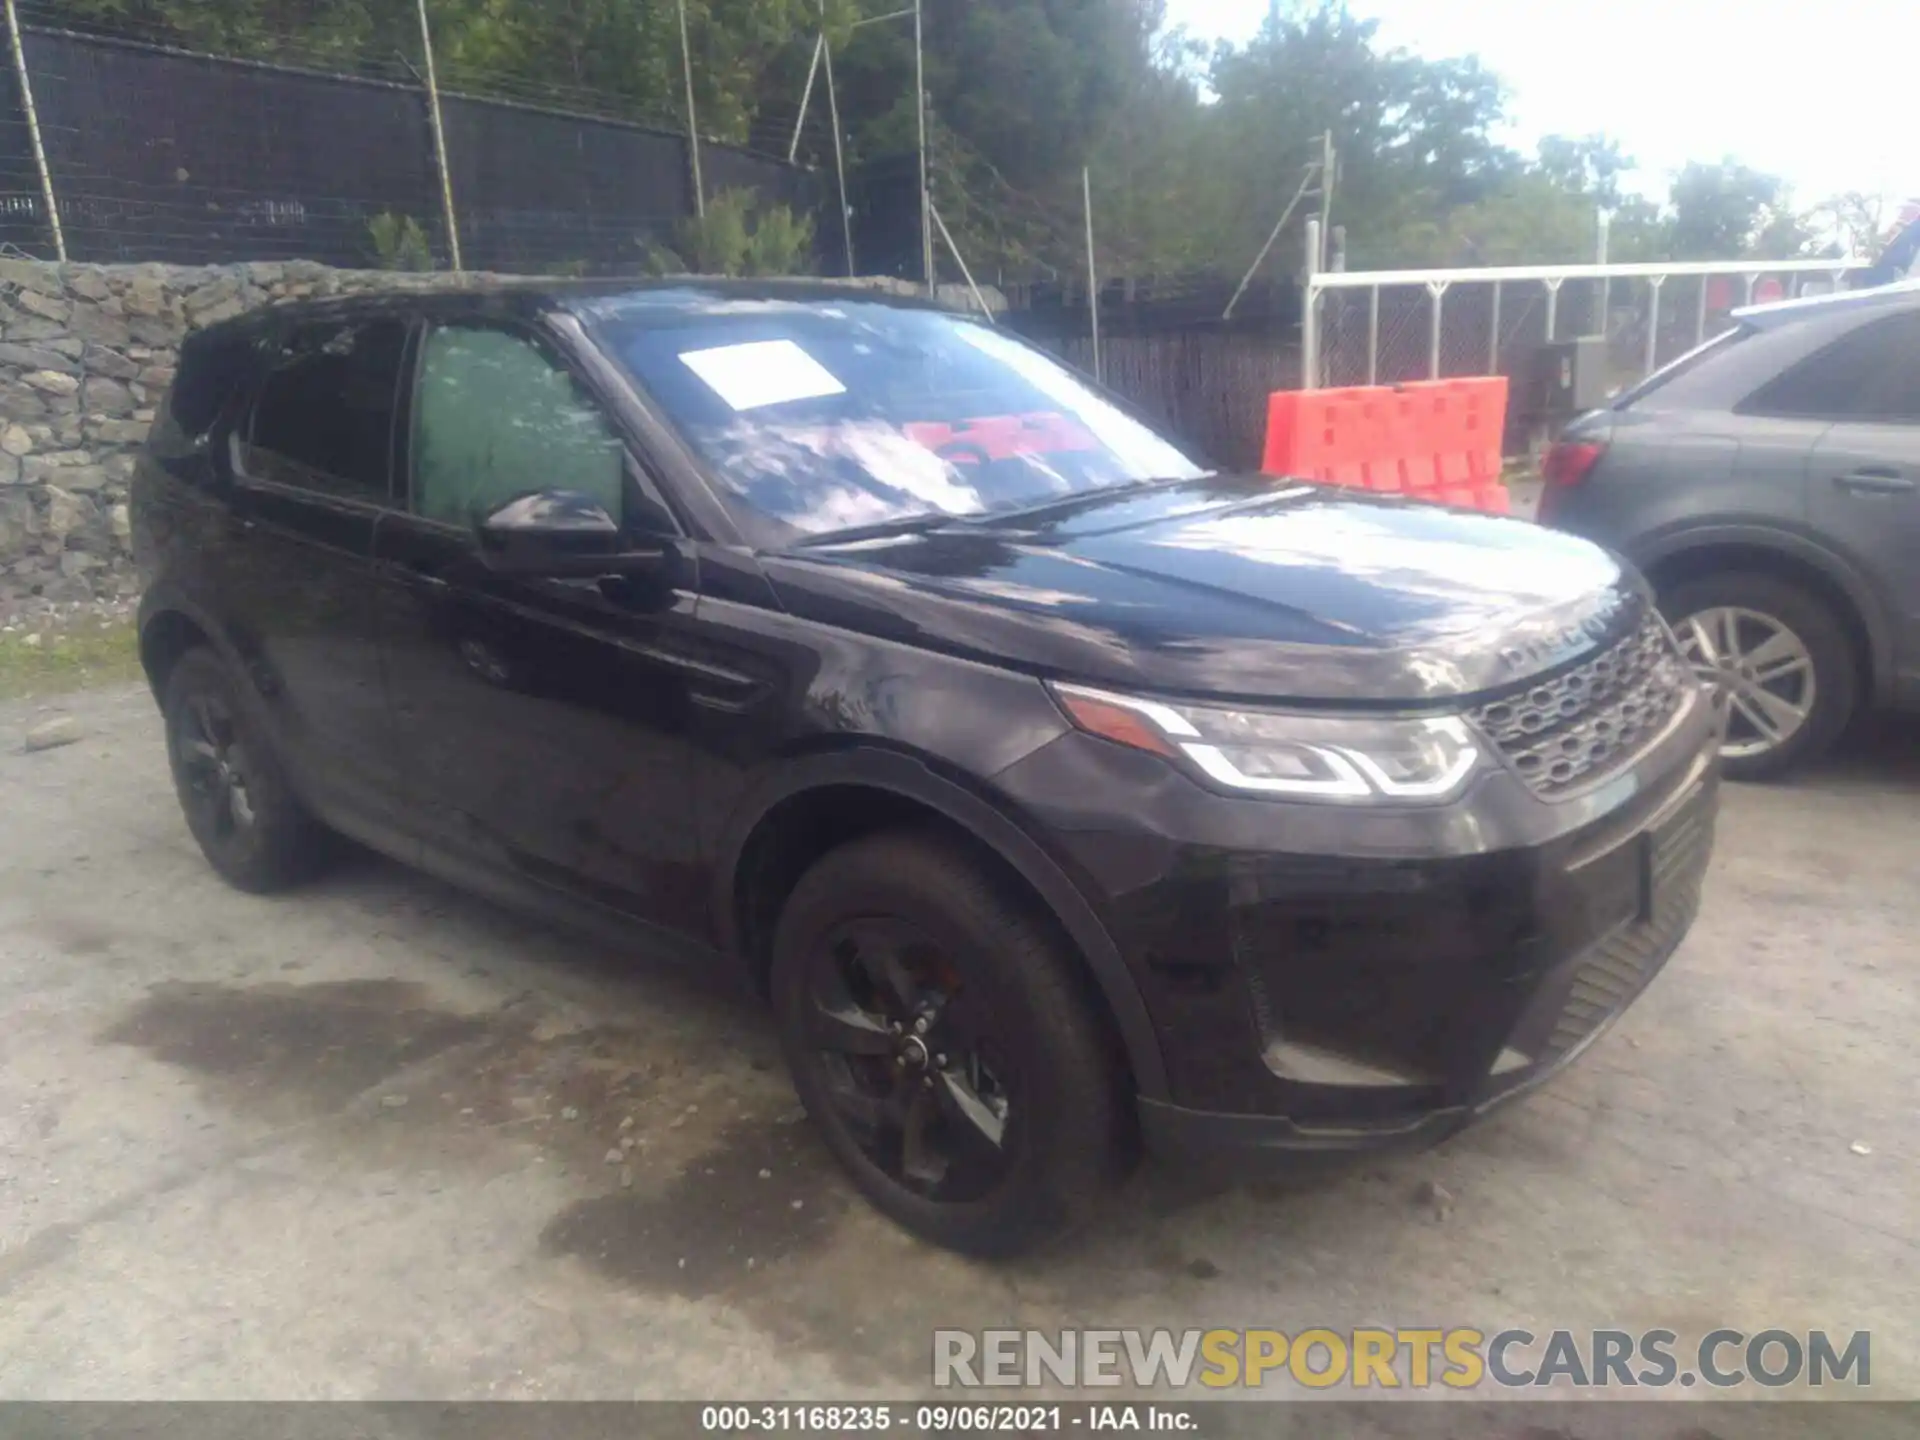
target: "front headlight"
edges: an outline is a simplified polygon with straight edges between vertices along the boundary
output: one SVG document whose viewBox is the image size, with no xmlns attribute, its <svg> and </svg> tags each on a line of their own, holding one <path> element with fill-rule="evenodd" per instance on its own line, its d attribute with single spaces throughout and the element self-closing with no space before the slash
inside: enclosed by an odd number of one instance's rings
<svg viewBox="0 0 1920 1440">
<path fill-rule="evenodd" d="M 1224 789 L 1291 799 L 1351 803 L 1434 803 L 1456 797 L 1480 763 L 1480 751 L 1470 727 L 1459 717 L 1416 718 L 1337 716 L 1225 709 L 1146 700 L 1072 685 L 1053 685 L 1053 692 L 1069 718 L 1082 730 L 1131 747 L 1185 761 Z"/>
</svg>

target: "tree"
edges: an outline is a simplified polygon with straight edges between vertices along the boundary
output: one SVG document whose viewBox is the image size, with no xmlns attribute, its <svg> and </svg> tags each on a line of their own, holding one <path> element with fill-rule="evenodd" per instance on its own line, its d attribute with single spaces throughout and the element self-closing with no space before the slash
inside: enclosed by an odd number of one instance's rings
<svg viewBox="0 0 1920 1440">
<path fill-rule="evenodd" d="M 1539 143 L 1535 170 L 1557 189 L 1571 195 L 1590 197 L 1602 208 L 1611 211 L 1621 203 L 1620 178 L 1633 169 L 1633 162 L 1622 154 L 1617 143 L 1599 133 L 1581 137 L 1548 136 Z"/>
<path fill-rule="evenodd" d="M 1686 166 L 1671 186 L 1672 217 L 1671 258 L 1683 260 L 1712 260 L 1765 252 L 1767 258 L 1784 258 L 1797 253 L 1806 236 L 1795 228 L 1788 191 L 1779 179 L 1727 158 L 1716 164 L 1694 162 Z"/>
<path fill-rule="evenodd" d="M 1853 191 L 1830 197 L 1809 211 L 1808 220 L 1847 257 L 1875 259 L 1891 237 L 1893 213 L 1885 197 Z"/>
</svg>

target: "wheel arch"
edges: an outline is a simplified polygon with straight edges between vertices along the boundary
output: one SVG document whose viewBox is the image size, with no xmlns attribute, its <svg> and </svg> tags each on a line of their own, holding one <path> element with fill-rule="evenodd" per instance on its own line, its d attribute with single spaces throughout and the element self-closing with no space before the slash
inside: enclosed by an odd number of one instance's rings
<svg viewBox="0 0 1920 1440">
<path fill-rule="evenodd" d="M 168 591 L 151 593 L 141 609 L 138 632 L 138 651 L 143 671 L 156 702 L 164 705 L 167 682 L 175 665 L 191 649 L 204 646 L 226 655 L 215 627 L 189 603 Z"/>
<path fill-rule="evenodd" d="M 808 864 L 831 847 L 884 827 L 918 822 L 942 825 L 1028 893 L 1059 928 L 1081 962 L 1122 1050 L 1139 1096 L 1162 1100 L 1168 1095 L 1164 1061 L 1139 986 L 1098 915 L 1061 866 L 1018 825 L 982 797 L 909 754 L 863 747 L 812 756 L 793 765 L 739 803 L 720 841 L 712 902 L 716 926 L 726 949 L 740 959 L 752 983 L 764 991 L 770 960 L 771 929 L 781 904 Z"/>
<path fill-rule="evenodd" d="M 1680 585 L 1716 573 L 1759 573 L 1801 586 L 1831 606 L 1853 643 L 1865 697 L 1884 704 L 1895 676 L 1891 631 L 1871 584 L 1847 560 L 1812 541 L 1786 532 L 1756 527 L 1718 527 L 1668 536 L 1642 558 L 1641 567 L 1660 596 Z"/>
</svg>

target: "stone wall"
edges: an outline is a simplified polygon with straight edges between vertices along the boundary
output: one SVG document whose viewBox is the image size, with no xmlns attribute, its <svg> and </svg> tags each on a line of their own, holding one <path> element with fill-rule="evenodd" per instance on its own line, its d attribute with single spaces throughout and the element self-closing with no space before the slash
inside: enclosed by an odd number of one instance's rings
<svg viewBox="0 0 1920 1440">
<path fill-rule="evenodd" d="M 60 265 L 0 258 L 0 620 L 22 611 L 129 598 L 136 588 L 128 541 L 127 488 L 135 455 L 173 373 L 177 348 L 185 334 L 276 299 L 479 282 L 489 277 L 335 270 L 305 261 L 214 267 Z M 868 280 L 863 285 L 911 292 L 912 286 Z M 967 297 L 959 292 L 941 297 L 961 306 Z"/>
<path fill-rule="evenodd" d="M 277 298 L 451 282 L 455 277 L 340 271 L 300 262 L 211 267 L 60 265 L 0 258 L 0 617 L 26 609 L 129 597 L 136 588 L 128 542 L 127 488 L 135 450 L 144 438 L 173 372 L 177 347 L 186 333 Z"/>
</svg>

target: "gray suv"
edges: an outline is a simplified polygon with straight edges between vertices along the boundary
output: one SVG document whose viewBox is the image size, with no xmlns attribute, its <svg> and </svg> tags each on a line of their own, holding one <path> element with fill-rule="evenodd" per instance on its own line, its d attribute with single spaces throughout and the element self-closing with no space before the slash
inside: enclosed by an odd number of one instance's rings
<svg viewBox="0 0 1920 1440">
<path fill-rule="evenodd" d="M 1734 327 L 1569 428 L 1546 457 L 1541 522 L 1599 541 L 1637 564 L 1655 584 L 1662 608 L 1695 666 L 1721 686 L 1729 704 L 1724 753 L 1728 775 L 1752 779 L 1776 775 L 1815 756 L 1832 743 L 1863 704 L 1920 711 L 1920 280 L 1738 311 Z"/>
</svg>

